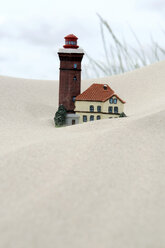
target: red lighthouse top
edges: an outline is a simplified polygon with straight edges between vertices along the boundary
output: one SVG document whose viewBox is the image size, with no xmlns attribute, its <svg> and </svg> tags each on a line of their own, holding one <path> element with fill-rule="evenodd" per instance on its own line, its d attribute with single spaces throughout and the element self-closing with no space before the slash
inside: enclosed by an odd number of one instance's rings
<svg viewBox="0 0 165 248">
<path fill-rule="evenodd" d="M 72 34 L 67 35 L 65 38 L 64 36 L 65 40 L 65 45 L 63 47 L 65 48 L 69 48 L 76 49 L 80 46 L 77 46 L 77 42 L 78 38 L 74 35 Z"/>
</svg>

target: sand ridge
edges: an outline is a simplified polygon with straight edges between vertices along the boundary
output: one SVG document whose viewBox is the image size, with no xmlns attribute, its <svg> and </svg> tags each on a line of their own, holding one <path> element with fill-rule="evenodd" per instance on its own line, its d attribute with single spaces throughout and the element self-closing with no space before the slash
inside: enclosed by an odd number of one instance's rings
<svg viewBox="0 0 165 248">
<path fill-rule="evenodd" d="M 82 81 L 82 88 L 85 89 L 93 82 L 107 83 L 111 82 L 110 86 L 127 102 L 125 110 L 129 118 L 98 121 L 64 128 L 54 128 L 53 117 L 57 107 L 58 99 L 58 81 L 27 80 L 4 77 L 0 77 L 0 171 L 0 179 L 1 183 L 0 192 L 1 205 L 0 210 L 0 247 L 12 248 L 41 247 L 76 248 L 93 247 L 98 248 L 102 247 L 106 248 L 113 247 L 117 248 L 148 247 L 165 247 L 164 229 L 165 205 L 164 181 L 165 119 L 165 86 L 164 82 L 165 74 L 165 61 L 122 75 L 107 78 Z"/>
</svg>

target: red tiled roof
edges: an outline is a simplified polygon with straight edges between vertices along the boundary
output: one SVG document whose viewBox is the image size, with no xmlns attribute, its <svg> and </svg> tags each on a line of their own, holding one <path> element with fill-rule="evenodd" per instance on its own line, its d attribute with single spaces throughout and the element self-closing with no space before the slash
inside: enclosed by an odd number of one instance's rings
<svg viewBox="0 0 165 248">
<path fill-rule="evenodd" d="M 76 97 L 76 100 L 79 101 L 99 101 L 104 102 L 110 98 L 110 97 L 115 96 L 123 103 L 126 103 L 123 100 L 118 97 L 110 87 L 106 84 L 92 84 L 90 87 L 81 94 Z"/>
</svg>

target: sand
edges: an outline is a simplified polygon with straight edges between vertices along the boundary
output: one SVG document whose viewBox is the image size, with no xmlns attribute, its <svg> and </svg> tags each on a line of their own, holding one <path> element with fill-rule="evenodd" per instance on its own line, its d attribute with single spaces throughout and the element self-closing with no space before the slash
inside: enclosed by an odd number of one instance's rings
<svg viewBox="0 0 165 248">
<path fill-rule="evenodd" d="M 27 80 L 0 76 L 0 248 L 119 248 L 165 248 L 165 162 L 164 158 L 165 150 L 165 61 L 159 63 L 122 75 L 106 78 L 82 81 L 82 91 L 95 82 L 108 83 L 122 99 L 126 100 L 125 111 L 128 117 L 126 118 L 102 120 L 63 128 L 54 128 L 53 118 L 57 107 L 58 99 L 58 81 Z"/>
</svg>

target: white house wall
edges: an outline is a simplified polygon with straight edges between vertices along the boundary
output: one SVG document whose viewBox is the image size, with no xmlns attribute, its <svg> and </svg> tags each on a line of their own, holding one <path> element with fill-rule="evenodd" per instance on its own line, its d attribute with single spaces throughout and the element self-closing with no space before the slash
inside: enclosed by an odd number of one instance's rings
<svg viewBox="0 0 165 248">
<path fill-rule="evenodd" d="M 97 116 L 99 115 L 101 119 L 114 118 L 118 118 L 120 113 L 122 113 L 124 110 L 124 105 L 118 98 L 117 100 L 117 104 L 110 104 L 108 99 L 107 101 L 103 102 L 85 101 L 75 101 L 75 112 L 80 116 L 79 121 L 79 123 L 83 123 L 83 115 L 86 115 L 87 117 L 87 121 L 91 120 L 90 119 L 91 114 L 92 115 L 94 116 L 94 120 L 97 120 Z M 115 106 L 118 107 L 118 114 L 114 114 L 114 108 Z M 108 108 L 111 106 L 113 109 L 113 113 L 108 113 Z M 90 112 L 90 105 L 93 105 L 94 107 L 94 112 Z M 97 112 L 97 106 L 101 106 L 101 112 Z M 112 97 L 115 98 L 117 97 Z"/>
</svg>

